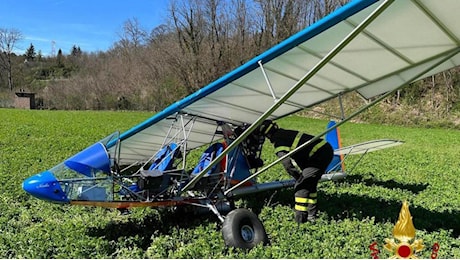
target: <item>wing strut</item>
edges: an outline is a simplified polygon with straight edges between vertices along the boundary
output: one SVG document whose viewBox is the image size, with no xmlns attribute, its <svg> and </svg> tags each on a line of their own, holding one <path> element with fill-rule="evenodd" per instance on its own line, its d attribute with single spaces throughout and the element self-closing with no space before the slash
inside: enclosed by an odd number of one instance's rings
<svg viewBox="0 0 460 260">
<path fill-rule="evenodd" d="M 273 88 L 265 71 L 261 60 L 259 60 L 258 63 L 261 70 L 266 81 L 268 87 L 270 91 L 275 103 L 277 102 L 277 98 L 274 92 Z"/>
<path fill-rule="evenodd" d="M 252 132 L 267 118 L 311 78 L 348 44 L 357 36 L 388 7 L 395 1 L 393 0 L 386 0 L 365 19 L 346 37 L 324 57 L 304 76 L 276 102 L 252 124 L 236 139 L 218 156 L 194 178 L 182 188 L 181 193 L 191 188 L 214 166 L 219 162 Z M 247 180 L 243 181 L 238 184 L 246 183 Z M 319 136 L 315 139 L 315 140 L 319 140 Z M 263 168 L 266 170 L 267 167 Z M 337 126 L 341 124 L 338 123 Z"/>
<path fill-rule="evenodd" d="M 307 146 L 311 143 L 316 141 L 329 132 L 345 123 L 351 119 L 365 110 L 379 102 L 389 96 L 393 91 L 386 93 L 378 98 L 372 102 L 364 106 L 360 109 L 341 121 L 338 122 L 333 126 L 327 129 L 323 132 L 317 135 L 313 138 L 299 146 L 295 149 L 286 154 L 263 168 L 256 173 L 253 174 L 247 178 L 243 180 L 228 190 L 223 193 L 226 195 L 242 185 L 246 182 L 257 176 L 272 167 L 276 164 L 300 150 Z"/>
<path fill-rule="evenodd" d="M 301 145 L 295 149 L 286 154 L 247 178 L 243 180 L 231 188 L 224 192 L 225 196 L 245 183 L 265 171 L 272 167 L 276 164 L 295 153 L 301 149 L 302 149 L 311 143 L 317 140 L 322 136 L 345 123 L 365 110 L 378 103 L 399 89 L 403 87 L 407 83 L 403 83 L 392 91 L 387 92 L 370 103 L 361 107 L 361 108 L 333 126 L 325 130 L 325 131 L 311 139 L 307 142 Z M 415 80 L 448 60 L 458 53 L 458 49 L 453 51 L 443 59 L 422 71 L 416 75 L 412 78 L 405 82 L 411 82 Z"/>
</svg>

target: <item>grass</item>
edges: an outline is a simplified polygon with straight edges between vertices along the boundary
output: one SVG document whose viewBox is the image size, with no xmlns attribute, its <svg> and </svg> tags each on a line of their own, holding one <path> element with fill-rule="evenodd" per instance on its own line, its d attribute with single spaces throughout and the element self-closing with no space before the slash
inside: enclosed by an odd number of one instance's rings
<svg viewBox="0 0 460 260">
<path fill-rule="evenodd" d="M 148 112 L 38 111 L 0 109 L 0 179 L 1 183 L 0 204 L 0 258 L 371 258 L 370 244 L 376 241 L 380 258 L 393 256 L 383 248 L 385 238 L 394 238 L 392 233 L 403 201 L 408 201 L 416 232 L 416 239 L 422 239 L 426 248 L 416 256 L 430 259 L 432 245 L 436 242 L 440 245 L 438 258 L 460 258 L 460 199 L 459 156 L 460 134 L 458 130 L 389 126 L 347 123 L 341 127 L 343 145 L 383 138 L 403 140 L 405 145 L 368 154 L 344 181 L 321 183 L 319 187 L 320 218 L 315 225 L 305 224 L 299 226 L 293 221 L 292 200 L 292 190 L 258 194 L 237 203 L 241 206 L 246 206 L 258 213 L 269 235 L 271 244 L 265 247 L 259 246 L 247 252 L 225 247 L 220 231 L 220 225 L 214 216 L 192 216 L 154 209 L 135 209 L 129 216 L 122 216 L 116 211 L 98 208 L 64 206 L 48 203 L 31 197 L 21 190 L 21 182 L 29 176 L 50 168 L 68 157 L 117 130 L 124 131 L 151 116 Z M 327 121 L 291 116 L 280 121 L 280 126 L 319 134 L 324 128 Z M 288 178 L 281 166 L 278 165 L 260 176 L 260 181 Z M 265 160 L 273 160 L 273 148 L 267 144 L 263 153 Z M 351 156 L 346 166 L 352 165 L 357 159 Z"/>
</svg>

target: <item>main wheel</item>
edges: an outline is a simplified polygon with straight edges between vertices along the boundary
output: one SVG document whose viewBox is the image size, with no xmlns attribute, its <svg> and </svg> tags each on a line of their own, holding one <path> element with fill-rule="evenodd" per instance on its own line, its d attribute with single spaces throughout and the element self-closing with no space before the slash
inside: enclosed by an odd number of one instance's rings
<svg viewBox="0 0 460 260">
<path fill-rule="evenodd" d="M 222 231 L 224 241 L 227 246 L 246 249 L 250 249 L 261 243 L 266 244 L 268 243 L 268 237 L 265 230 L 264 226 L 258 218 L 256 214 L 246 209 L 240 208 L 232 211 L 227 215 L 224 221 Z"/>
</svg>

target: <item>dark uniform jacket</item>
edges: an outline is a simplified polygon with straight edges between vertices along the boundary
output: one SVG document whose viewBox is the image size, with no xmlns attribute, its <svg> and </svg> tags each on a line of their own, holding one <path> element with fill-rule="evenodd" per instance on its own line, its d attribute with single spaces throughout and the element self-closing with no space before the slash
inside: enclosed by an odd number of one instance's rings
<svg viewBox="0 0 460 260">
<path fill-rule="evenodd" d="M 278 152 L 288 152 L 296 148 L 302 144 L 312 139 L 314 136 L 297 131 L 293 130 L 289 130 L 280 128 L 270 136 L 270 140 L 273 144 L 275 148 L 275 153 L 278 154 Z M 318 139 L 292 155 L 291 157 L 300 168 L 303 169 L 309 166 L 309 159 L 312 154 L 322 146 L 326 143 L 323 139 Z"/>
</svg>

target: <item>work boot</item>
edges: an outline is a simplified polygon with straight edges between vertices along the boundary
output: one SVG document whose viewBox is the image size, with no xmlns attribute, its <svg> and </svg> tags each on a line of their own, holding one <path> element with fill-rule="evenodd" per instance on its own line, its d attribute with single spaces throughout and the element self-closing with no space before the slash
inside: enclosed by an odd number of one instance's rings
<svg viewBox="0 0 460 260">
<path fill-rule="evenodd" d="M 309 221 L 308 218 L 308 213 L 296 210 L 295 211 L 295 221 L 299 224 L 305 223 L 305 222 Z"/>
<path fill-rule="evenodd" d="M 312 212 L 307 212 L 296 210 L 295 211 L 295 221 L 300 224 L 303 223 L 307 222 L 314 223 L 316 222 L 317 214 L 316 214 Z"/>
<path fill-rule="evenodd" d="M 308 213 L 307 220 L 310 222 L 315 222 L 317 217 L 317 204 L 315 203 L 311 204 L 308 204 Z M 315 199 L 316 201 L 316 198 Z"/>
</svg>

